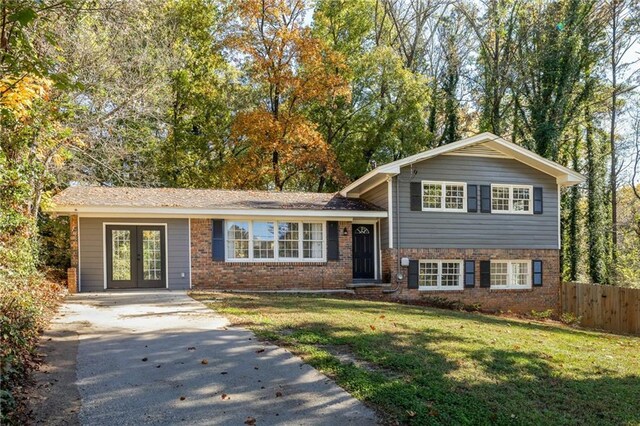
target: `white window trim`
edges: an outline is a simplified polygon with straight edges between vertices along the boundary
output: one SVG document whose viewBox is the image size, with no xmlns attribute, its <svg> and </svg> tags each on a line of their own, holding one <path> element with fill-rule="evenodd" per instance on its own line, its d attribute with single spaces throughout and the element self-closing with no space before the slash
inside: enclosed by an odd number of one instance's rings
<svg viewBox="0 0 640 426">
<path fill-rule="evenodd" d="M 421 291 L 458 291 L 464 289 L 464 267 L 463 260 L 431 259 L 419 259 L 418 274 L 418 284 L 420 281 L 420 268 L 421 264 L 426 263 L 438 263 L 437 287 L 429 286 L 423 286 L 419 285 L 418 290 Z M 459 264 L 459 282 L 458 286 L 442 286 L 442 263 L 455 263 Z"/>
<path fill-rule="evenodd" d="M 504 184 L 491 184 L 491 214 L 515 214 L 526 215 L 533 214 L 533 185 Z M 529 209 L 526 211 L 517 211 L 513 210 L 513 188 L 525 188 L 529 189 Z M 494 210 L 493 205 L 493 191 L 494 187 L 500 187 L 509 188 L 509 210 Z"/>
<path fill-rule="evenodd" d="M 304 220 L 297 220 L 264 218 L 250 219 L 239 218 L 232 220 L 225 220 L 224 229 L 224 236 L 225 258 L 225 262 L 248 263 L 310 263 L 327 262 L 327 231 L 326 222 L 322 221 Z M 277 228 L 277 222 L 294 222 L 299 224 L 299 235 L 298 244 L 300 257 L 296 258 L 291 258 L 279 257 L 279 241 L 277 237 L 278 233 L 277 229 L 274 230 L 274 258 L 254 258 L 253 247 L 253 222 L 273 222 Z M 233 258 L 229 257 L 228 248 L 228 231 L 227 224 L 230 222 L 247 222 L 249 230 L 248 243 L 249 257 L 245 258 Z M 322 240 L 323 246 L 321 258 L 303 258 L 303 223 L 317 223 L 322 224 Z"/>
<path fill-rule="evenodd" d="M 426 211 L 449 212 L 453 212 L 460 213 L 467 212 L 467 182 L 436 181 L 432 181 L 424 180 L 421 183 L 421 203 L 422 211 Z M 446 208 L 445 197 L 446 199 L 446 185 L 463 185 L 463 205 L 462 209 Z M 424 188 L 425 184 L 432 184 L 441 185 L 441 195 L 440 208 L 430 208 L 424 206 Z"/>
<path fill-rule="evenodd" d="M 507 263 L 507 286 L 498 286 L 490 285 L 490 289 L 495 290 L 521 290 L 532 289 L 532 279 L 533 275 L 532 268 L 532 261 L 525 259 L 518 259 L 504 260 L 497 259 L 491 260 L 491 264 L 496 263 Z M 512 276 L 512 265 L 515 263 L 528 263 L 528 277 L 526 286 L 517 285 L 513 284 L 511 280 Z M 491 282 L 491 276 L 490 279 Z"/>
</svg>

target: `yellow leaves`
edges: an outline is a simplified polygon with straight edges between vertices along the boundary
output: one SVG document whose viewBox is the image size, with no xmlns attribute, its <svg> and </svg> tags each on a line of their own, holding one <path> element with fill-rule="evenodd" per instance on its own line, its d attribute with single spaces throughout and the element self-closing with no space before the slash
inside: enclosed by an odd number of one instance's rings
<svg viewBox="0 0 640 426">
<path fill-rule="evenodd" d="M 23 119 L 29 112 L 34 102 L 38 99 L 46 99 L 47 95 L 51 88 L 51 81 L 47 79 L 30 76 L 24 76 L 20 78 L 9 76 L 5 76 L 0 81 L 0 107 L 12 112 L 17 119 Z"/>
</svg>

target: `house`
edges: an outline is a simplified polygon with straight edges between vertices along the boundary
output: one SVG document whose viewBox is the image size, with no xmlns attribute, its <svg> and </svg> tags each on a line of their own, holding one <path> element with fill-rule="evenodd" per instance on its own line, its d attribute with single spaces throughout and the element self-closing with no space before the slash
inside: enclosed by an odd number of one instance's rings
<svg viewBox="0 0 640 426">
<path fill-rule="evenodd" d="M 392 298 L 417 300 L 435 296 L 478 305 L 485 309 L 521 312 L 557 307 L 560 281 L 560 189 L 585 181 L 582 175 L 492 134 L 486 132 L 472 137 L 377 167 L 336 194 L 312 193 L 151 188 L 71 187 L 54 196 L 52 213 L 70 216 L 72 257 L 69 279 L 71 288 L 84 292 L 126 288 L 213 289 L 229 290 L 342 289 L 351 288 Z"/>
</svg>

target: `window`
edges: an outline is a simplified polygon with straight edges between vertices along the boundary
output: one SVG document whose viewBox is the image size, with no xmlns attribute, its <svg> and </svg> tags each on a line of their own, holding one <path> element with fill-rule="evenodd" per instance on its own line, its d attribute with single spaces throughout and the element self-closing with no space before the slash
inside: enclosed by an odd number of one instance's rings
<svg viewBox="0 0 640 426">
<path fill-rule="evenodd" d="M 530 261 L 520 260 L 505 261 L 504 260 L 491 261 L 490 276 L 491 274 L 491 288 L 516 289 L 527 288 L 531 288 Z"/>
<path fill-rule="evenodd" d="M 434 182 L 422 181 L 422 211 L 466 211 L 466 183 L 444 182 Z"/>
<path fill-rule="evenodd" d="M 323 257 L 323 227 L 321 223 L 303 223 L 303 254 L 305 259 L 319 259 Z"/>
<path fill-rule="evenodd" d="M 226 260 L 287 261 L 325 261 L 324 222 L 272 221 L 226 221 Z"/>
<path fill-rule="evenodd" d="M 275 247 L 274 230 L 274 222 L 253 222 L 253 259 L 266 259 L 275 258 L 274 247 Z"/>
<path fill-rule="evenodd" d="M 531 186 L 505 185 L 492 185 L 492 213 L 516 213 L 527 214 L 532 213 L 532 203 L 531 201 L 533 189 Z"/>
<path fill-rule="evenodd" d="M 227 257 L 231 259 L 249 259 L 249 226 L 248 222 L 235 222 L 229 221 L 227 224 Z"/>
<path fill-rule="evenodd" d="M 278 236 L 279 246 L 279 258 L 299 258 L 299 224 L 296 222 L 279 222 L 278 225 L 279 232 Z"/>
<path fill-rule="evenodd" d="M 462 279 L 462 261 L 452 260 L 421 260 L 419 263 L 419 289 L 424 290 L 455 290 L 462 289 L 463 280 Z"/>
</svg>

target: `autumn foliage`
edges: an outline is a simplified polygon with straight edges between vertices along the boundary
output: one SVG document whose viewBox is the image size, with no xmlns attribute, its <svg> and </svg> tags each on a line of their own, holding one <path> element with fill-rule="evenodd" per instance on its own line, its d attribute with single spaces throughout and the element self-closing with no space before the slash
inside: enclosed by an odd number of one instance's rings
<svg viewBox="0 0 640 426">
<path fill-rule="evenodd" d="M 311 34 L 308 28 L 303 28 L 305 5 L 303 1 L 289 0 L 243 0 L 237 5 L 239 19 L 236 30 L 231 37 L 231 44 L 246 61 L 252 85 L 258 88 L 259 97 L 253 107 L 237 114 L 232 126 L 232 148 L 235 158 L 224 170 L 230 187 L 275 189 L 282 190 L 288 186 L 296 186 L 310 176 L 324 176 L 339 181 L 344 179 L 332 150 L 312 122 L 304 114 L 305 109 L 314 104 L 327 104 L 337 98 L 349 95 L 349 86 L 338 71 L 344 67 L 343 58 Z"/>
</svg>

